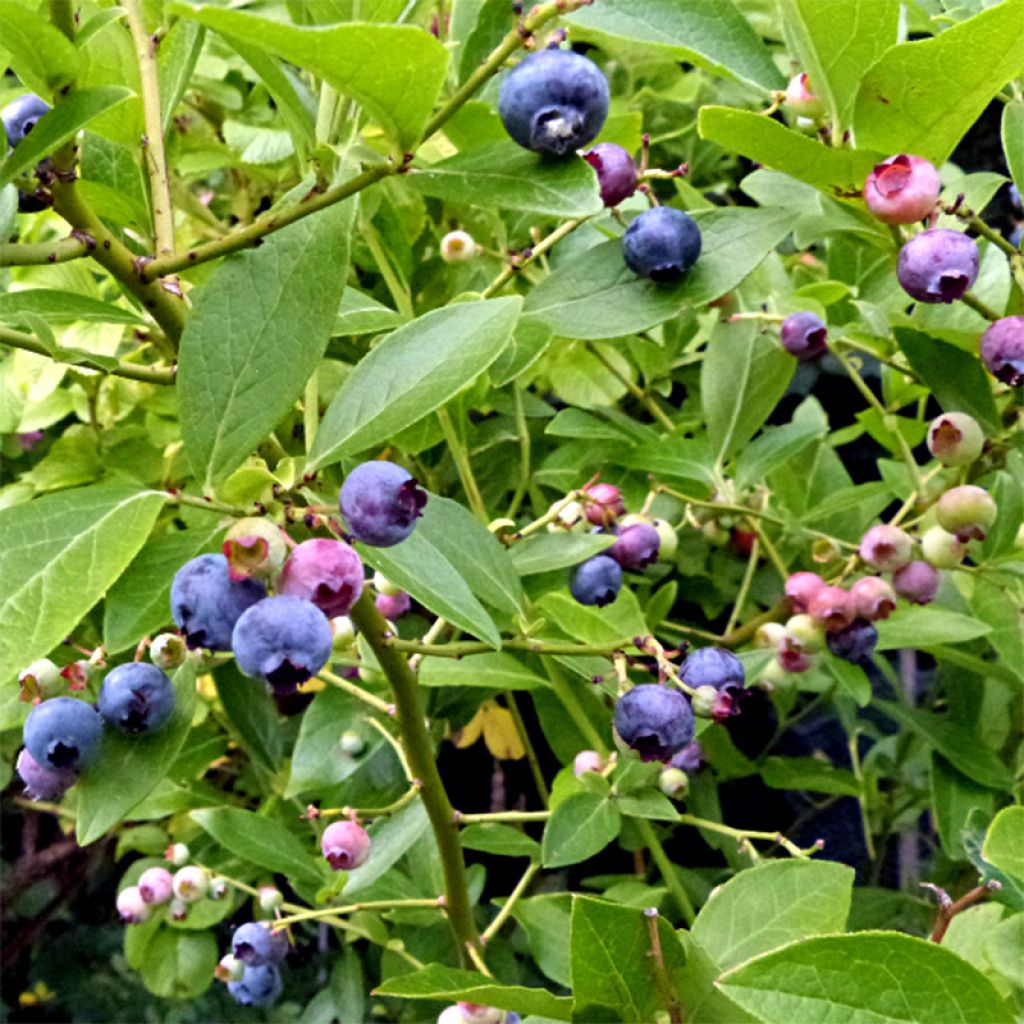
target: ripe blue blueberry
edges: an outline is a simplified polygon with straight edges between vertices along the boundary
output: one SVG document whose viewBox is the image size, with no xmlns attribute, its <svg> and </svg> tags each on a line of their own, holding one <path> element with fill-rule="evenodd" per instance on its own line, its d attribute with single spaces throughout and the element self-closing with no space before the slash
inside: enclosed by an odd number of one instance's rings
<svg viewBox="0 0 1024 1024">
<path fill-rule="evenodd" d="M 248 609 L 239 618 L 232 635 L 232 648 L 239 668 L 248 676 L 266 679 L 276 691 L 289 692 L 323 668 L 332 653 L 333 635 L 329 621 L 320 609 L 309 602 L 286 594 L 267 598 Z"/>
<path fill-rule="evenodd" d="M 241 980 L 228 982 L 228 990 L 233 999 L 242 1006 L 266 1007 L 272 1005 L 282 993 L 283 985 L 279 969 L 276 965 L 268 964 L 256 966 L 246 966 Z"/>
<path fill-rule="evenodd" d="M 602 200 L 606 207 L 614 207 L 635 193 L 638 180 L 637 167 L 632 157 L 624 148 L 613 143 L 600 143 L 582 155 L 585 159 L 596 171 Z"/>
<path fill-rule="evenodd" d="M 49 768 L 39 764 L 25 747 L 19 753 L 16 764 L 16 770 L 24 785 L 26 794 L 31 799 L 49 801 L 59 800 L 67 789 L 77 781 L 77 776 L 73 770 Z"/>
<path fill-rule="evenodd" d="M 281 963 L 288 953 L 288 940 L 284 931 L 272 932 L 266 923 L 258 922 L 248 922 L 240 926 L 234 931 L 231 942 L 233 955 L 249 967 L 254 967 Z"/>
<path fill-rule="evenodd" d="M 570 581 L 570 590 L 574 598 L 581 604 L 601 607 L 611 603 L 615 600 L 622 585 L 622 570 L 617 562 L 603 553 L 582 563 L 574 573 Z"/>
<path fill-rule="evenodd" d="M 191 560 L 179 569 L 173 580 L 170 594 L 172 615 L 175 623 L 184 633 L 189 648 L 205 648 L 215 651 L 227 651 L 231 649 L 232 630 L 240 615 L 248 608 L 266 596 L 265 587 L 259 581 L 250 579 L 234 582 L 230 581 L 228 561 L 223 554 L 205 554 Z"/>
<path fill-rule="evenodd" d="M 640 522 L 622 528 L 614 545 L 605 552 L 619 564 L 622 569 L 629 571 L 640 571 L 657 561 L 660 547 L 660 534 L 652 524 Z"/>
<path fill-rule="evenodd" d="M 364 571 L 361 559 L 351 546 L 340 540 L 318 538 L 302 542 L 293 549 L 284 564 L 278 584 L 278 592 L 305 599 L 313 603 L 330 618 L 345 615 L 360 596 L 364 580 Z"/>
<path fill-rule="evenodd" d="M 781 342 L 784 349 L 802 361 L 811 360 L 827 350 L 827 327 L 821 319 L 811 312 L 799 312 L 786 317 L 781 328 Z"/>
<path fill-rule="evenodd" d="M 660 282 L 671 282 L 677 280 L 697 262 L 701 252 L 701 233 L 695 221 L 685 213 L 672 207 L 658 206 L 643 212 L 631 222 L 623 237 L 623 254 L 627 266 L 638 275 Z"/>
<path fill-rule="evenodd" d="M 0 114 L 8 144 L 12 148 L 16 147 L 31 131 L 39 120 L 52 108 L 35 94 L 26 94 L 8 104 Z"/>
<path fill-rule="evenodd" d="M 142 662 L 130 662 L 114 668 L 104 679 L 97 702 L 99 713 L 108 724 L 130 734 L 152 733 L 163 727 L 172 715 L 175 704 L 175 691 L 169 676 L 155 665 Z"/>
<path fill-rule="evenodd" d="M 33 708 L 25 722 L 23 735 L 24 743 L 32 757 L 38 764 L 51 769 L 65 769 L 76 771 L 86 767 L 98 751 L 102 735 L 102 722 L 94 707 L 72 697 L 56 697 L 45 701 Z"/>
<path fill-rule="evenodd" d="M 697 649 L 690 653 L 684 661 L 680 670 L 680 677 L 689 687 L 712 686 L 717 690 L 742 689 L 745 685 L 745 671 L 741 660 L 729 651 L 712 646 Z"/>
<path fill-rule="evenodd" d="M 362 463 L 349 473 L 341 488 L 339 498 L 340 509 L 350 532 L 359 540 L 374 546 L 389 547 L 399 543 L 410 535 L 427 502 L 427 493 L 419 488 L 417 481 L 403 468 L 389 461 L 375 460 Z"/>
<path fill-rule="evenodd" d="M 614 716 L 614 728 L 619 737 L 625 744 L 638 752 L 642 760 L 668 762 L 692 741 L 695 729 L 694 715 L 689 702 L 680 691 L 656 684 L 641 684 L 632 688 L 617 701 Z"/>
<path fill-rule="evenodd" d="M 898 278 L 902 287 L 912 298 L 925 303 L 950 303 L 962 297 L 974 283 L 979 269 L 979 255 L 976 243 L 965 234 L 947 229 L 933 228 L 916 235 L 904 245 L 900 252 L 898 264 Z"/>
<path fill-rule="evenodd" d="M 850 625 L 841 630 L 827 633 L 827 644 L 832 654 L 842 659 L 856 664 L 869 658 L 874 650 L 878 639 L 877 630 L 873 624 L 863 619 L 855 619 Z"/>
<path fill-rule="evenodd" d="M 528 149 L 562 157 L 587 144 L 597 136 L 607 116 L 609 104 L 608 84 L 600 69 L 589 59 L 573 52 L 552 48 L 531 54 L 510 71 L 502 84 L 499 97 L 499 114 L 506 130 L 515 142 Z"/>
</svg>

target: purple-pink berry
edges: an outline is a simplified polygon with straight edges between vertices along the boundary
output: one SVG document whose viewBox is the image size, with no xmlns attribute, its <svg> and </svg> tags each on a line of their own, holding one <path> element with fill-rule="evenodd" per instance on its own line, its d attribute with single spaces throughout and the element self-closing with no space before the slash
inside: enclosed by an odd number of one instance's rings
<svg viewBox="0 0 1024 1024">
<path fill-rule="evenodd" d="M 879 571 L 894 571 L 911 561 L 913 550 L 913 540 L 907 533 L 898 527 L 880 523 L 868 530 L 863 536 L 859 550 L 860 556 L 866 564 Z"/>
<path fill-rule="evenodd" d="M 394 594 L 378 594 L 375 599 L 375 606 L 378 612 L 386 619 L 393 622 L 409 611 L 411 604 L 411 598 L 406 592 L 400 591 Z"/>
<path fill-rule="evenodd" d="M 898 154 L 875 166 L 865 183 L 864 197 L 871 214 L 886 224 L 910 224 L 921 220 L 934 210 L 941 188 L 938 171 L 930 162 L 918 156 Z"/>
<path fill-rule="evenodd" d="M 620 489 L 612 484 L 598 482 L 584 489 L 586 497 L 584 503 L 585 515 L 590 522 L 595 525 L 605 525 L 609 522 L 613 521 L 626 512 Z"/>
<path fill-rule="evenodd" d="M 781 328 L 781 344 L 786 351 L 803 361 L 813 359 L 827 350 L 827 326 L 815 313 L 805 311 L 792 314 L 783 321 Z"/>
<path fill-rule="evenodd" d="M 149 918 L 151 911 L 150 906 L 145 902 L 140 891 L 137 886 L 129 886 L 119 892 L 116 899 L 116 907 L 122 922 L 126 924 L 136 924 L 141 923 Z"/>
<path fill-rule="evenodd" d="M 808 611 L 812 599 L 819 591 L 825 587 L 825 582 L 818 574 L 807 571 L 800 571 L 790 575 L 785 584 L 785 593 L 789 607 L 795 613 L 803 613 Z"/>
<path fill-rule="evenodd" d="M 893 587 L 898 594 L 915 604 L 925 605 L 933 601 L 938 591 L 941 577 L 939 571 L 929 563 L 924 561 L 913 561 L 893 573 Z"/>
<path fill-rule="evenodd" d="M 825 586 L 815 594 L 808 607 L 808 614 L 825 628 L 827 632 L 834 632 L 844 629 L 851 624 L 855 617 L 853 601 L 849 593 L 838 586 Z"/>
<path fill-rule="evenodd" d="M 925 303 L 950 303 L 963 297 L 975 281 L 979 268 L 979 254 L 977 244 L 965 234 L 947 229 L 933 228 L 918 234 L 905 244 L 900 252 L 897 271 L 899 283 L 912 298 Z"/>
<path fill-rule="evenodd" d="M 153 905 L 161 905 L 170 901 L 173 895 L 173 875 L 165 868 L 157 866 L 146 869 L 139 878 L 137 885 L 142 898 L 145 903 Z"/>
<path fill-rule="evenodd" d="M 867 576 L 856 581 L 850 588 L 850 594 L 853 601 L 855 613 L 859 618 L 869 621 L 875 621 L 887 618 L 895 609 L 896 605 L 894 589 L 887 581 L 877 576 Z"/>
<path fill-rule="evenodd" d="M 73 770 L 45 766 L 36 761 L 25 747 L 19 753 L 16 764 L 16 770 L 24 785 L 26 794 L 31 799 L 47 801 L 58 801 L 77 780 L 77 775 Z"/>
<path fill-rule="evenodd" d="M 988 370 L 998 379 L 1009 386 L 1018 387 L 1024 384 L 1024 316 L 1018 315 L 1002 318 L 992 323 L 982 336 L 980 349 L 982 361 Z"/>
<path fill-rule="evenodd" d="M 285 561 L 277 587 L 277 592 L 310 601 L 330 618 L 347 614 L 362 592 L 365 574 L 361 559 L 354 549 L 344 541 L 322 538 L 303 541 L 293 549 Z"/>
<path fill-rule="evenodd" d="M 624 571 L 640 571 L 657 561 L 660 547 L 660 534 L 654 526 L 648 523 L 635 523 L 620 530 L 615 544 L 604 553 L 614 559 Z"/>
<path fill-rule="evenodd" d="M 321 849 L 332 870 L 353 870 L 365 863 L 369 855 L 371 843 L 368 833 L 357 823 L 350 821 L 337 821 L 328 826 L 321 839 Z"/>
<path fill-rule="evenodd" d="M 635 193 L 638 180 L 637 167 L 631 155 L 623 148 L 613 143 L 604 142 L 597 145 L 583 154 L 584 158 L 596 171 L 602 200 L 606 207 L 614 207 Z"/>
</svg>

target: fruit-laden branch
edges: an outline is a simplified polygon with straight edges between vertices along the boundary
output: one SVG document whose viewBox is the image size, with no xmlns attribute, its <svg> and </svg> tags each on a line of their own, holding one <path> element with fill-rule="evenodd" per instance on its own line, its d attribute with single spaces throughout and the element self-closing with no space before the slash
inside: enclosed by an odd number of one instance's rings
<svg viewBox="0 0 1024 1024">
<path fill-rule="evenodd" d="M 440 855 L 445 879 L 445 905 L 449 922 L 455 935 L 462 959 L 468 967 L 472 962 L 472 953 L 479 952 L 479 939 L 473 917 L 456 815 L 439 773 L 431 740 L 425 724 L 425 713 L 418 682 L 404 655 L 387 642 L 388 624 L 375 608 L 371 592 L 367 587 L 350 611 L 352 622 L 368 643 L 391 686 L 395 700 L 396 718 L 407 759 L 413 776 L 422 783 L 421 796 L 431 824 Z"/>
</svg>

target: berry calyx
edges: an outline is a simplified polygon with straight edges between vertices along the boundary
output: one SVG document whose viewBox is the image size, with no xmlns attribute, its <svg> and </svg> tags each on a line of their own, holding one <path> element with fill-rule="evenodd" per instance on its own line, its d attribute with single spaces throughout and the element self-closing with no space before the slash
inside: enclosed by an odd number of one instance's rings
<svg viewBox="0 0 1024 1024">
<path fill-rule="evenodd" d="M 246 517 L 236 521 L 227 532 L 221 549 L 228 562 L 229 578 L 234 582 L 255 577 L 264 577 L 276 572 L 281 568 L 287 553 L 287 545 L 283 531 L 274 524 L 264 519 L 253 517 Z"/>
<path fill-rule="evenodd" d="M 479 252 L 479 247 L 471 235 L 463 230 L 456 230 L 448 233 L 441 239 L 440 250 L 441 259 L 447 263 L 466 262 L 473 259 Z"/>
</svg>

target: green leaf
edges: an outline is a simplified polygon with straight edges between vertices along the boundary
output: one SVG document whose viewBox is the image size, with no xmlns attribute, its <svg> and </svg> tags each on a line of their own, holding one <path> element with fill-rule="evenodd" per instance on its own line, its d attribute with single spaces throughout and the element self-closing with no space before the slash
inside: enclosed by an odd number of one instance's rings
<svg viewBox="0 0 1024 1024">
<path fill-rule="evenodd" d="M 731 153 L 737 153 L 816 187 L 841 190 L 860 189 L 867 175 L 882 158 L 881 154 L 871 151 L 830 147 L 762 115 L 728 107 L 711 105 L 702 107 L 699 114 L 698 127 L 701 138 L 718 144 Z"/>
<path fill-rule="evenodd" d="M 319 859 L 312 830 L 306 829 L 308 837 L 305 843 L 281 823 L 266 816 L 237 808 L 222 807 L 213 809 L 204 809 L 191 812 L 191 818 L 223 847 L 245 861 L 311 886 L 318 887 L 325 881 L 326 869 Z"/>
<path fill-rule="evenodd" d="M 515 985 L 509 985 L 475 972 L 457 969 L 435 963 L 405 975 L 388 979 L 374 990 L 376 995 L 450 1002 L 458 1000 L 518 1012 L 524 1015 L 534 1015 L 560 1021 L 569 1021 L 571 1017 L 572 998 L 565 996 L 557 996 L 544 989 Z"/>
<path fill-rule="evenodd" d="M 578 11 L 568 19 L 580 36 L 638 43 L 671 59 L 690 62 L 766 90 L 781 88 L 784 83 L 759 35 L 731 0 L 689 0 L 684 4 L 671 0 L 617 0 L 610 4 L 597 4 Z"/>
<path fill-rule="evenodd" d="M 691 1020 L 703 1024 L 760 1024 L 759 1019 L 746 1014 L 739 1006 L 725 995 L 716 984 L 721 971 L 688 930 L 678 934 L 687 962 L 676 974 L 676 979 Z"/>
<path fill-rule="evenodd" d="M 572 795 L 557 806 L 545 826 L 542 845 L 544 867 L 549 868 L 561 867 L 585 860 L 599 852 L 619 835 L 620 813 L 607 798 L 590 792 L 580 792 Z"/>
<path fill-rule="evenodd" d="M 30 90 L 44 98 L 70 83 L 75 77 L 79 67 L 79 54 L 73 43 L 45 17 L 18 0 L 0 0 L 0 22 L 3 26 L 2 45 L 11 68 Z"/>
<path fill-rule="evenodd" d="M 1024 102 L 1008 102 L 1004 108 L 1001 129 L 1003 149 L 1011 175 L 1019 190 L 1024 188 Z"/>
<path fill-rule="evenodd" d="M 429 657 L 424 658 L 420 671 L 420 684 L 427 687 L 458 686 L 482 687 L 494 689 L 529 690 L 550 686 L 548 681 L 525 666 L 521 661 L 509 654 L 496 652 L 469 656 L 460 659 Z"/>
<path fill-rule="evenodd" d="M 401 325 L 403 316 L 355 288 L 345 287 L 337 317 L 331 332 L 332 336 L 359 335 L 391 330 Z"/>
<path fill-rule="evenodd" d="M 1024 488 L 1021 483 L 1005 470 L 999 470 L 988 489 L 997 506 L 997 518 L 981 546 L 982 560 L 994 559 L 1012 552 L 1016 546 L 1019 527 L 1024 519 Z M 1018 655 L 1022 632 L 1017 627 L 1015 634 L 1017 642 L 1010 647 L 1009 664 L 1024 673 L 1024 659 Z M 989 640 L 994 643 L 994 639 L 990 635 Z M 1004 603 L 1004 611 L 1013 609 L 1008 609 Z"/>
<path fill-rule="evenodd" d="M 693 937 L 722 969 L 728 969 L 774 949 L 811 936 L 843 931 L 850 908 L 854 873 L 849 867 L 838 863 L 792 859 L 769 862 L 741 872 L 715 890 L 700 912 L 692 929 Z"/>
<path fill-rule="evenodd" d="M 507 141 L 460 153 L 427 167 L 414 167 L 403 179 L 425 195 L 455 203 L 546 214 L 565 218 L 586 217 L 600 212 L 603 208 L 594 171 L 584 159 L 549 160 Z"/>
<path fill-rule="evenodd" d="M 615 542 L 615 537 L 607 535 L 581 534 L 561 531 L 555 533 L 538 534 L 516 543 L 508 549 L 512 562 L 520 576 L 532 575 L 573 566 L 605 550 Z"/>
<path fill-rule="evenodd" d="M 172 12 L 198 21 L 215 31 L 272 53 L 312 73 L 361 105 L 403 151 L 416 147 L 444 82 L 448 60 L 444 47 L 421 27 L 409 25 L 347 24 L 323 28 L 297 27 L 239 11 L 176 3 L 169 6 Z"/>
<path fill-rule="evenodd" d="M 863 75 L 853 121 L 858 145 L 888 153 L 914 153 L 941 165 L 1004 84 L 1021 72 L 1020 48 L 1007 42 L 1020 39 L 1024 10 L 1024 0 L 1005 0 L 932 38 L 893 46 Z M 963 60 L 970 53 L 990 55 L 986 60 Z"/>
<path fill-rule="evenodd" d="M 507 550 L 488 528 L 461 504 L 448 498 L 431 495 L 423 515 L 417 524 L 416 531 L 432 543 L 463 577 L 477 597 L 500 611 L 513 615 L 524 611 L 525 598 L 521 582 Z"/>
<path fill-rule="evenodd" d="M 981 786 L 956 769 L 947 759 L 937 752 L 933 752 L 931 760 L 931 778 L 932 812 L 943 849 L 952 860 L 965 860 L 965 853 L 961 837 L 962 831 L 966 828 L 972 812 L 977 808 L 990 817 L 995 809 L 995 793 L 991 789 Z"/>
<path fill-rule="evenodd" d="M 806 447 L 825 436 L 827 430 L 824 424 L 809 419 L 790 423 L 767 430 L 739 452 L 736 464 L 736 484 L 741 491 L 760 482 L 776 469 L 796 458 Z"/>
<path fill-rule="evenodd" d="M 170 589 L 174 574 L 183 564 L 201 553 L 216 549 L 215 540 L 224 530 L 216 516 L 211 515 L 205 527 L 166 533 L 146 544 L 105 596 L 103 629 L 104 645 L 109 653 L 116 654 L 137 645 L 141 638 L 171 624 Z"/>
<path fill-rule="evenodd" d="M 792 41 L 799 66 L 808 74 L 812 89 L 828 107 L 834 138 L 839 138 L 850 125 L 859 86 L 864 75 L 898 38 L 900 10 L 899 0 L 872 0 L 867 4 L 852 4 L 844 0 L 780 0 L 779 16 Z"/>
<path fill-rule="evenodd" d="M 119 86 L 105 86 L 80 90 L 68 94 L 56 107 L 41 118 L 31 132 L 10 154 L 0 167 L 0 188 L 23 172 L 30 169 L 76 135 L 78 131 L 99 115 L 133 96 L 129 89 Z M 38 30 L 46 26 L 33 17 L 33 22 Z"/>
<path fill-rule="evenodd" d="M 947 720 L 923 709 L 911 708 L 892 702 L 876 700 L 873 705 L 905 727 L 914 731 L 965 775 L 982 785 L 995 789 L 1006 789 L 1011 783 L 1011 771 L 995 752 L 989 747 L 971 730 L 958 726 Z"/>
<path fill-rule="evenodd" d="M 859 796 L 860 788 L 852 772 L 813 757 L 767 757 L 760 767 L 760 772 L 763 783 L 773 789 L 804 790 L 813 792 L 847 796 Z"/>
<path fill-rule="evenodd" d="M 6 682 L 24 666 L 45 655 L 66 638 L 126 568 L 146 540 L 164 502 L 163 494 L 116 486 L 103 485 L 58 493 L 0 511 L 0 536 L 4 537 L 0 557 L 0 579 L 4 580 L 0 604 L 0 681 Z"/>
<path fill-rule="evenodd" d="M 657 789 L 638 790 L 624 795 L 616 795 L 613 799 L 616 807 L 623 816 L 671 822 L 678 822 L 678 810 L 668 798 Z"/>
<path fill-rule="evenodd" d="M 702 253 L 696 265 L 679 285 L 661 285 L 633 274 L 624 264 L 619 239 L 602 243 L 566 260 L 545 280 L 531 291 L 524 307 L 524 317 L 546 324 L 560 337 L 589 340 L 620 337 L 647 329 L 678 315 L 683 309 L 704 305 L 738 286 L 786 236 L 792 228 L 792 212 L 775 209 L 738 208 L 723 210 L 699 211 L 692 215 L 702 231 Z"/>
<path fill-rule="evenodd" d="M 196 664 L 190 659 L 173 674 L 176 702 L 171 718 L 165 727 L 153 734 L 142 736 L 128 736 L 112 728 L 105 729 L 101 755 L 83 774 L 77 788 L 78 796 L 76 831 L 78 843 L 84 846 L 103 836 L 109 829 L 130 815 L 132 808 L 138 804 L 162 781 L 184 744 L 190 728 L 196 703 Z"/>
<path fill-rule="evenodd" d="M 182 435 L 192 466 L 208 492 L 226 479 L 291 408 L 324 353 L 342 295 L 347 268 L 355 201 L 348 201 L 297 222 L 270 236 L 260 248 L 226 258 L 203 285 L 191 292 L 193 307 L 182 337 L 178 381 Z"/>
<path fill-rule="evenodd" d="M 156 996 L 167 999 L 195 999 L 207 990 L 213 981 L 213 972 L 219 957 L 218 943 L 212 931 L 191 931 L 169 928 L 159 928 L 146 946 L 139 969 L 144 985 Z"/>
<path fill-rule="evenodd" d="M 166 135 L 171 125 L 174 113 L 186 90 L 194 72 L 203 48 L 206 34 L 202 26 L 185 20 L 175 22 L 160 42 L 157 54 L 158 82 L 163 130 Z"/>
<path fill-rule="evenodd" d="M 143 324 L 143 319 L 133 311 L 77 293 L 44 288 L 33 288 L 0 294 L 0 320 L 10 323 L 19 323 L 21 315 L 27 313 L 55 322 L 68 322 L 77 320 L 102 323 Z"/>
<path fill-rule="evenodd" d="M 217 668 L 215 675 L 217 692 L 229 720 L 238 732 L 243 748 L 250 757 L 259 762 L 269 771 L 276 772 L 283 753 L 282 725 L 274 700 L 259 683 L 241 674 L 233 661 Z M 303 715 L 302 727 L 304 729 L 316 703 L 316 699 Z M 294 759 L 298 750 L 298 741 L 292 767 L 294 775 Z"/>
<path fill-rule="evenodd" d="M 996 868 L 1024 882 L 1024 807 L 1016 805 L 1002 809 L 996 816 L 988 830 L 982 851 L 983 858 Z"/>
<path fill-rule="evenodd" d="M 461 841 L 464 848 L 501 856 L 518 857 L 528 857 L 532 860 L 540 861 L 541 845 L 518 828 L 498 822 L 483 824 L 473 824 L 462 830 Z"/>
<path fill-rule="evenodd" d="M 671 975 L 684 965 L 685 957 L 675 933 L 662 918 L 647 919 L 644 911 L 588 897 L 574 896 L 570 929 L 572 986 L 575 998 L 573 1020 L 578 1022 L 615 1021 L 625 1024 L 649 1024 L 663 1007 L 663 981 L 659 982 L 659 966 L 652 953 L 651 925 L 656 926 L 663 962 L 661 968 Z"/>
<path fill-rule="evenodd" d="M 844 1024 L 878 1024 L 898 1021 L 907 1024 L 1012 1024 L 1013 1017 L 988 978 L 948 949 L 919 938 L 888 932 L 862 932 L 854 934 L 813 938 L 759 957 L 725 974 L 718 984 L 723 992 L 766 1024 L 791 1024 L 795 1021 L 843 1020 Z"/>
<path fill-rule="evenodd" d="M 905 648 L 924 648 L 939 644 L 954 644 L 968 641 L 991 633 L 991 627 L 970 616 L 931 606 L 904 606 L 898 608 L 890 618 L 877 624 L 879 639 L 877 649 L 883 651 Z"/>
<path fill-rule="evenodd" d="M 390 548 L 378 548 L 363 544 L 356 545 L 362 559 L 431 611 L 497 648 L 501 646 L 500 634 L 491 617 L 470 589 L 462 575 L 432 542 L 417 529 L 405 541 Z"/>
<path fill-rule="evenodd" d="M 945 412 L 961 411 L 972 415 L 989 433 L 1000 430 L 1000 418 L 995 405 L 989 380 L 976 357 L 949 343 L 932 338 L 920 331 L 897 327 L 894 333 L 900 347 L 915 373 L 932 392 Z"/>
<path fill-rule="evenodd" d="M 571 988 L 570 925 L 572 895 L 566 892 L 543 894 L 520 900 L 515 905 L 512 915 L 526 933 L 530 951 L 537 965 L 546 976 L 567 988 Z"/>
<path fill-rule="evenodd" d="M 720 463 L 742 448 L 763 424 L 786 390 L 795 371 L 796 361 L 753 322 L 745 321 L 722 326 L 711 339 L 702 365 L 701 376 L 701 392 L 709 442 Z"/>
<path fill-rule="evenodd" d="M 421 800 L 415 800 L 396 814 L 376 822 L 369 829 L 372 846 L 372 854 L 362 866 L 350 872 L 344 892 L 346 897 L 367 889 L 377 881 L 413 847 L 429 830 L 429 820 Z"/>
<path fill-rule="evenodd" d="M 379 732 L 365 726 L 366 706 L 342 690 L 329 687 L 317 694 L 302 716 L 299 733 L 292 756 L 290 774 L 285 794 L 288 798 L 308 793 L 315 795 L 347 779 L 366 763 L 386 742 Z M 345 753 L 340 746 L 341 736 L 348 730 L 356 731 L 364 739 L 364 749 L 357 757 Z"/>
<path fill-rule="evenodd" d="M 538 610 L 566 633 L 579 641 L 590 644 L 612 646 L 631 643 L 632 639 L 647 632 L 644 618 L 634 593 L 625 587 L 613 603 L 602 608 L 581 605 L 565 591 L 547 592 L 537 603 Z"/>
<path fill-rule="evenodd" d="M 984 945 L 985 956 L 995 969 L 1019 988 L 1024 988 L 1024 913 L 1017 913 L 998 924 L 991 933 Z"/>
<path fill-rule="evenodd" d="M 322 467 L 381 443 L 441 407 L 491 365 L 508 342 L 519 314 L 521 300 L 517 296 L 497 299 L 460 303 L 431 311 L 395 331 L 362 358 L 340 388 L 325 413 L 310 456 L 310 468 Z"/>
<path fill-rule="evenodd" d="M 866 707 L 870 702 L 872 695 L 872 688 L 870 679 L 861 665 L 855 665 L 842 659 L 830 656 L 825 659 L 825 666 L 829 672 L 836 680 L 840 691 L 855 701 L 859 707 Z"/>
</svg>

